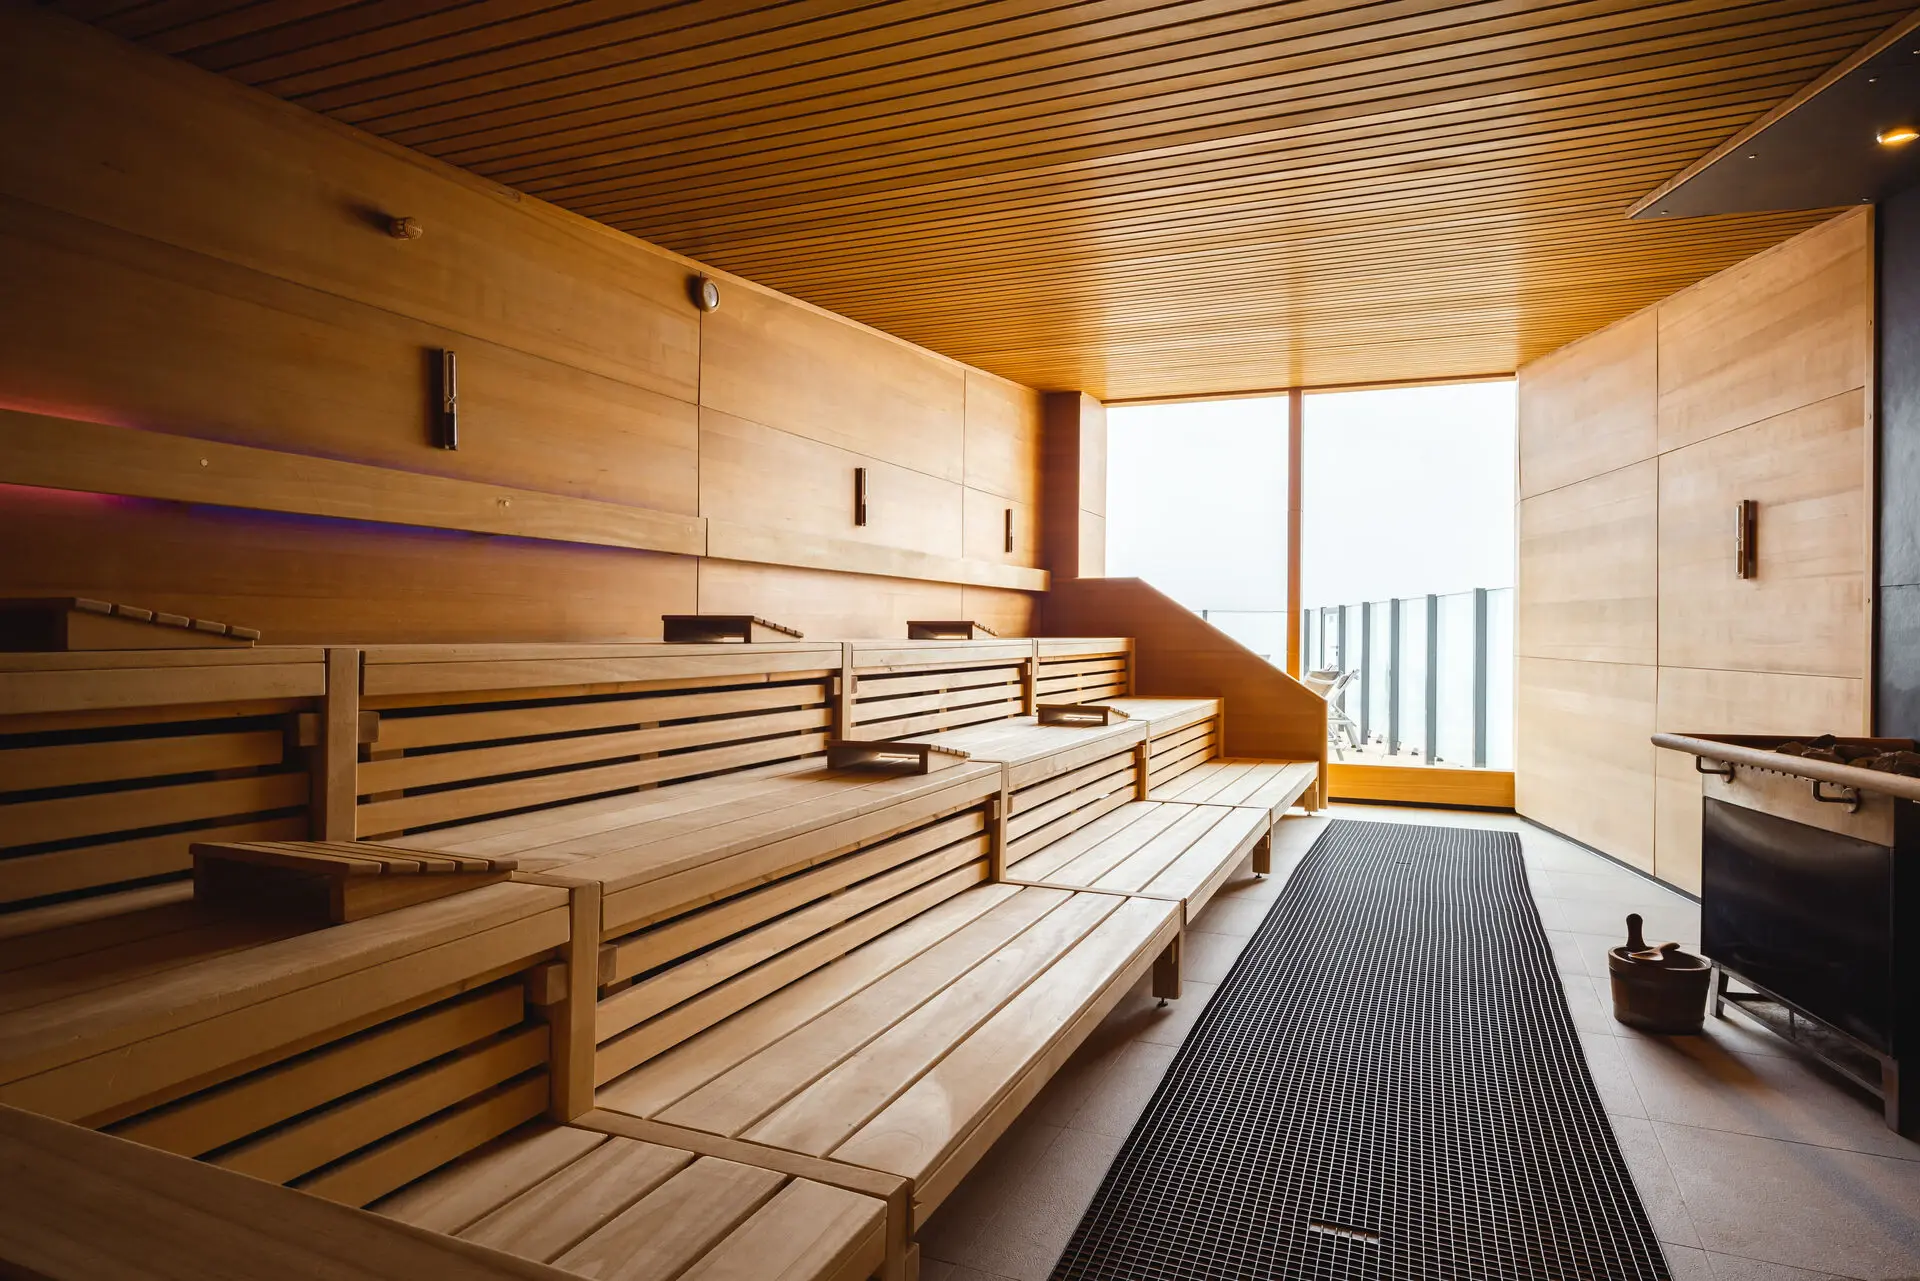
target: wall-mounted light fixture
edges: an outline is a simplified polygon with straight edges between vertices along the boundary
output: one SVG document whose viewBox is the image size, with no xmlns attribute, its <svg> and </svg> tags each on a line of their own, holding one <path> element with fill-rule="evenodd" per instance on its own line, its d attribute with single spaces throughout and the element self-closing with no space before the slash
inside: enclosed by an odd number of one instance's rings
<svg viewBox="0 0 1920 1281">
<path fill-rule="evenodd" d="M 1738 501 L 1736 508 L 1736 537 L 1735 541 L 1736 573 L 1740 579 L 1754 579 L 1757 575 L 1757 501 L 1748 499 Z"/>
<path fill-rule="evenodd" d="M 1911 126 L 1903 125 L 1883 130 L 1876 134 L 1876 142 L 1883 146 L 1894 147 L 1903 146 L 1920 138 L 1920 131 Z"/>
<path fill-rule="evenodd" d="M 857 467 L 854 471 L 854 525 L 864 527 L 867 523 L 867 468 Z"/>
<path fill-rule="evenodd" d="M 716 310 L 720 304 L 720 292 L 716 282 L 704 275 L 696 275 L 688 279 L 688 290 L 690 299 L 698 310 L 705 314 Z"/>
<path fill-rule="evenodd" d="M 393 238 L 404 240 L 418 240 L 424 235 L 424 227 L 419 221 L 410 217 L 394 217 L 389 220 L 388 231 Z"/>
<path fill-rule="evenodd" d="M 435 387 L 434 444 L 444 450 L 458 450 L 458 428 L 457 373 L 455 352 L 449 348 L 438 351 L 436 383 Z"/>
</svg>

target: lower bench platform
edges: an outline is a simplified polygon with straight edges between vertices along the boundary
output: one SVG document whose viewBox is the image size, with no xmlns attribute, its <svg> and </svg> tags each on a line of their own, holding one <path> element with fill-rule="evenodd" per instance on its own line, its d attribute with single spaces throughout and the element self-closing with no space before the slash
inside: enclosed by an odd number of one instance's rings
<svg viewBox="0 0 1920 1281">
<path fill-rule="evenodd" d="M 1173 899 L 1183 903 L 1183 922 L 1192 920 L 1239 866 L 1253 856 L 1264 866 L 1264 846 L 1271 826 L 1262 808 L 1149 802 L 1132 802 L 1009 866 L 1009 881 Z"/>
<path fill-rule="evenodd" d="M 1276 823 L 1316 782 L 1319 768 L 1317 762 L 1288 762 L 1219 758 L 1192 767 L 1171 781 L 1151 788 L 1148 800 L 1243 807 L 1264 810 Z"/>
<path fill-rule="evenodd" d="M 675 1145 L 578 1126 L 535 1122 L 503 1136 L 493 1144 L 411 1185 L 374 1206 L 375 1211 L 407 1224 L 583 1276 L 631 1281 L 859 1281 L 884 1274 L 889 1248 L 887 1199 L 812 1178 Z"/>
<path fill-rule="evenodd" d="M 1182 918 L 1175 902 L 994 883 L 964 891 L 599 1088 L 597 1107 L 911 1179 L 917 1228 L 1102 1018 L 1177 941 Z"/>
</svg>

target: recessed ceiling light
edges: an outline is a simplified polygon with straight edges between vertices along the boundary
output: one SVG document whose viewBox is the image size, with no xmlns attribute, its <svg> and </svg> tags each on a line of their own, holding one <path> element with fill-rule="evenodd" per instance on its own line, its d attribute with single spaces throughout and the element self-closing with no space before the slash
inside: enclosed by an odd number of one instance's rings
<svg viewBox="0 0 1920 1281">
<path fill-rule="evenodd" d="M 1876 141 L 1882 146 L 1903 146 L 1920 138 L 1920 131 L 1911 126 L 1899 126 L 1876 133 Z"/>
</svg>

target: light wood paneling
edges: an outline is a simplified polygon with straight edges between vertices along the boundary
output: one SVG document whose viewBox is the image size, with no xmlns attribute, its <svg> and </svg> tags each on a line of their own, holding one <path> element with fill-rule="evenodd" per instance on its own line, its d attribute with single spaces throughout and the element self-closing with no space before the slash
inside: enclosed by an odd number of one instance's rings
<svg viewBox="0 0 1920 1281">
<path fill-rule="evenodd" d="M 0 545 L 20 550 L 3 569 L 9 595 L 87 595 L 258 627 L 271 644 L 437 642 L 500 640 L 659 639 L 661 614 L 696 612 L 694 558 L 297 517 L 282 517 L 0 485 Z"/>
<path fill-rule="evenodd" d="M 697 314 L 685 296 L 686 267 L 673 256 L 555 212 L 264 100 L 205 81 L 191 71 L 16 5 L 0 12 L 0 116 L 17 123 L 0 137 L 0 189 L 12 196 L 689 400 L 698 388 Z M 385 226 L 395 216 L 413 217 L 427 230 L 418 240 L 395 239 Z"/>
<path fill-rule="evenodd" d="M 1043 399 L 1040 392 L 969 368 L 965 376 L 965 484 L 1031 506 L 1039 505 L 1043 418 Z"/>
<path fill-rule="evenodd" d="M 969 488 L 964 491 L 964 554 L 967 559 L 1037 567 L 1040 563 L 1040 534 L 1037 508 L 1005 498 L 995 493 Z M 1012 510 L 1013 551 L 1006 551 L 1007 513 Z"/>
<path fill-rule="evenodd" d="M 1653 457 L 1658 449 L 1657 314 L 1650 308 L 1524 367 L 1518 376 L 1520 493 L 1524 497 L 1539 494 Z"/>
<path fill-rule="evenodd" d="M 1083 392 L 1060 392 L 1045 396 L 1042 532 L 1046 563 L 1057 577 L 1098 577 L 1105 573 L 1105 521 L 1107 435 L 1105 406 Z"/>
<path fill-rule="evenodd" d="M 1867 733 L 1863 680 L 1667 667 L 1660 671 L 1655 729 L 1663 732 L 1853 734 Z M 1700 777 L 1693 768 L 1693 757 L 1656 748 L 1657 772 L 1655 875 L 1697 895 L 1700 887 Z"/>
<path fill-rule="evenodd" d="M 883 335 L 748 285 L 724 288 L 720 309 L 703 316 L 701 338 L 701 405 L 956 482 L 964 481 L 965 413 L 964 371 L 956 364 Z"/>
<path fill-rule="evenodd" d="M 1628 223 L 1626 206 L 1904 15 L 1909 0 L 1781 0 L 1731 7 L 1717 0 L 1602 0 L 1578 5 L 1336 2 L 1233 7 L 1122 0 L 1100 6 L 607 8 L 417 0 L 400 9 L 341 0 L 60 0 L 68 11 L 344 120 L 1036 387 L 1082 388 L 1112 398 L 1507 371 L 1812 224 L 1817 213 Z"/>
<path fill-rule="evenodd" d="M 690 514 L 695 511 L 695 410 L 689 402 L 232 264 L 0 197 L 0 282 L 10 303 L 0 314 L 0 404 L 169 431 Z M 460 353 L 460 450 L 432 448 L 428 352 L 446 347 Z"/>
<path fill-rule="evenodd" d="M 1027 593 L 969 586 L 962 588 L 962 604 L 960 617 L 984 623 L 1001 637 L 1024 637 L 1036 633 L 1035 621 L 1038 610 L 1038 599 Z"/>
<path fill-rule="evenodd" d="M 1648 871 L 1654 868 L 1654 749 L 1650 741 L 1655 722 L 1657 674 L 1654 666 L 1522 658 L 1517 661 L 1516 800 L 1520 812 L 1568 836 Z"/>
<path fill-rule="evenodd" d="M 1032 608 L 999 592 L 1040 589 L 1033 513 L 1016 520 L 1017 552 L 1003 551 L 1002 518 L 969 532 L 964 488 L 971 454 L 980 492 L 1033 507 L 1038 493 L 1038 394 L 722 273 L 723 310 L 703 320 L 686 293 L 697 263 L 29 6 L 0 12 L 0 158 L 0 406 L 117 426 L 66 425 L 58 448 L 19 449 L 0 481 L 233 504 L 298 515 L 252 515 L 6 490 L 0 523 L 53 550 L 0 572 L 0 594 L 70 591 L 255 622 L 274 640 L 383 641 L 642 638 L 658 634 L 660 613 L 695 610 L 697 565 L 650 555 L 661 548 L 764 562 L 756 573 L 720 570 L 716 582 L 754 583 L 763 600 L 733 598 L 743 612 L 819 590 L 814 616 L 849 634 L 896 634 L 901 617 L 952 616 L 970 583 L 999 619 L 1024 627 Z M 461 448 L 434 449 L 430 431 L 433 351 L 460 353 Z M 869 526 L 852 525 L 852 468 L 872 473 Z M 524 543 L 516 535 L 644 547 L 627 560 L 596 549 Z M 388 235 L 390 216 L 413 217 L 425 231 L 416 241 Z M 504 536 L 410 532 L 351 521 L 396 522 Z M 698 398 L 710 392 L 703 470 Z"/>
<path fill-rule="evenodd" d="M 1520 502 L 1517 610 L 1517 652 L 1523 656 L 1649 664 L 1658 660 L 1658 463 L 1651 459 L 1528 498 Z"/>
<path fill-rule="evenodd" d="M 1667 454 L 1660 459 L 1660 661 L 1663 665 L 1854 676 L 1865 674 L 1867 505 L 1864 395 L 1857 389 Z M 1758 501 L 1758 577 L 1746 581 L 1735 576 L 1733 508 L 1743 497 Z"/>
<path fill-rule="evenodd" d="M 752 613 L 803 631 L 811 639 L 905 638 L 907 619 L 963 618 L 964 588 L 957 585 L 819 571 L 787 569 L 708 558 L 699 564 L 699 611 L 710 613 Z"/>
<path fill-rule="evenodd" d="M 1660 448 L 1670 450 L 1869 384 L 1872 366 L 1872 219 L 1864 209 L 1839 218 L 1662 303 L 1659 312 Z"/>
<path fill-rule="evenodd" d="M 962 486 L 920 472 L 703 407 L 700 440 L 701 515 L 773 531 L 812 534 L 945 556 L 972 555 L 962 547 Z M 855 469 L 867 469 L 867 525 L 854 524 Z M 995 544 L 988 560 L 1008 561 Z"/>
</svg>

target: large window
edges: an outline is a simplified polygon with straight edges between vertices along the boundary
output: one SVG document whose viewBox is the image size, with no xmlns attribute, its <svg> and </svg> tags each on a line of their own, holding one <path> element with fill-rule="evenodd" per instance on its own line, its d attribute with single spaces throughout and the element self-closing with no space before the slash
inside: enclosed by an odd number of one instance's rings
<svg viewBox="0 0 1920 1281">
<path fill-rule="evenodd" d="M 1284 667 L 1289 622 L 1287 536 L 1288 403 L 1285 396 L 1244 400 L 1109 409 L 1107 573 L 1119 577 L 1138 577 L 1206 617 L 1248 647 Z"/>
<path fill-rule="evenodd" d="M 1285 396 L 1109 409 L 1108 573 L 1144 578 L 1277 665 L 1285 665 L 1289 628 L 1298 628 L 1305 679 L 1333 688 L 1336 758 L 1347 762 L 1511 769 L 1512 735 L 1515 429 L 1515 384 L 1506 382 L 1307 394 L 1303 399 L 1301 600 L 1287 598 L 1288 400 Z"/>
<path fill-rule="evenodd" d="M 1303 534 L 1303 664 L 1345 679 L 1338 703 L 1348 722 L 1337 745 L 1341 758 L 1371 763 L 1511 769 L 1516 471 L 1516 385 L 1505 382 L 1307 395 L 1304 399 Z"/>
</svg>

